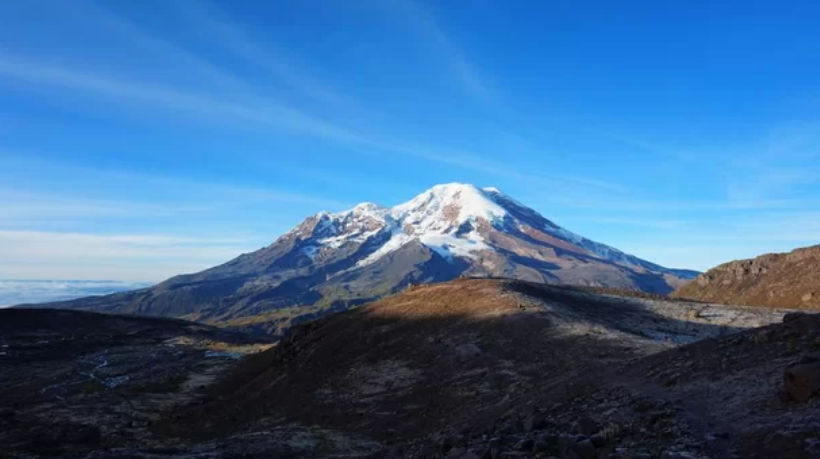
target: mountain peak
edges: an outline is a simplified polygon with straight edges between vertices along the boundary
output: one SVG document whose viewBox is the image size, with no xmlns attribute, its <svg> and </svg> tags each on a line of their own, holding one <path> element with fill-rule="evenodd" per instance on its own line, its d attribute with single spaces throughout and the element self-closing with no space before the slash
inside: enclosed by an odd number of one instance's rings
<svg viewBox="0 0 820 459">
<path fill-rule="evenodd" d="M 182 316 L 194 314 L 202 320 L 217 317 L 237 317 L 280 308 L 294 308 L 304 312 L 305 319 L 399 291 L 411 284 L 447 281 L 459 276 L 512 278 L 543 283 L 562 283 L 637 289 L 667 294 L 695 273 L 665 268 L 572 233 L 494 188 L 480 188 L 470 184 L 451 183 L 434 186 L 405 203 L 389 208 L 370 203 L 362 203 L 347 211 L 335 213 L 323 212 L 310 217 L 268 246 L 202 272 L 172 278 L 153 289 L 77 302 L 110 311 Z"/>
<path fill-rule="evenodd" d="M 355 267 L 364 267 L 391 253 L 398 251 L 411 242 L 417 242 L 453 262 L 454 257 L 476 261 L 512 253 L 519 256 L 544 258 L 544 247 L 522 249 L 532 244 L 531 237 L 564 251 L 642 270 L 657 271 L 663 268 L 609 246 L 582 237 L 557 225 L 529 207 L 515 200 L 494 187 L 481 188 L 472 184 L 455 182 L 435 185 L 406 202 L 389 209 L 366 201 L 349 210 L 337 213 L 322 213 L 322 222 L 313 233 L 314 238 L 304 251 L 310 255 L 328 247 L 335 249 L 350 244 L 354 246 L 374 238 L 379 239 L 377 250 L 355 263 Z"/>
<path fill-rule="evenodd" d="M 364 202 L 357 205 L 353 208 L 345 212 L 342 212 L 342 214 L 354 214 L 359 215 L 370 216 L 381 220 L 383 214 L 387 213 L 389 209 L 374 203 L 370 202 Z"/>
<path fill-rule="evenodd" d="M 494 201 L 488 193 L 472 184 L 454 183 L 437 185 L 408 201 L 393 208 L 394 212 L 405 218 L 422 223 L 460 225 L 467 221 L 483 218 L 490 222 L 503 220 L 508 211 Z"/>
</svg>

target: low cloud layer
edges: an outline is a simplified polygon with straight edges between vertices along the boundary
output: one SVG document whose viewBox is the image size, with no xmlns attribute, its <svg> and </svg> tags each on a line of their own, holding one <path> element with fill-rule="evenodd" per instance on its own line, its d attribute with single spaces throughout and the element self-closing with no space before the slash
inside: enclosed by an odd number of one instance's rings
<svg viewBox="0 0 820 459">
<path fill-rule="evenodd" d="M 27 281 L 17 280 L 0 280 L 0 307 L 7 307 L 19 304 L 30 303 L 39 303 L 66 300 L 82 297 L 108 294 L 123 291 L 137 289 L 149 286 L 151 284 L 143 283 L 108 281 L 80 281 L 46 280 Z"/>
</svg>

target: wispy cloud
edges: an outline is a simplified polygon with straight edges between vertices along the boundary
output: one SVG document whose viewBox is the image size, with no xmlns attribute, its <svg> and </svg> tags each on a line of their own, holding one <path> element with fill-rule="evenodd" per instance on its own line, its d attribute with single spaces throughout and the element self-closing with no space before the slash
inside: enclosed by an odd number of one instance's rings
<svg viewBox="0 0 820 459">
<path fill-rule="evenodd" d="M 487 99 L 491 98 L 494 92 L 484 76 L 455 42 L 444 30 L 439 24 L 436 18 L 417 0 L 392 0 L 389 4 L 393 6 L 401 17 L 410 23 L 413 28 L 427 41 L 429 45 L 442 55 L 446 61 L 452 74 L 463 88 L 475 95 Z"/>
<path fill-rule="evenodd" d="M 359 123 L 360 131 L 300 109 L 295 109 L 270 98 L 262 89 L 246 83 L 242 78 L 226 72 L 180 47 L 153 35 L 135 24 L 104 10 L 93 10 L 95 20 L 155 55 L 162 55 L 165 61 L 181 62 L 197 79 L 210 80 L 243 97 L 233 97 L 127 79 L 117 75 L 90 70 L 50 65 L 0 53 L 0 75 L 33 84 L 67 88 L 163 110 L 183 112 L 196 121 L 209 121 L 243 130 L 251 130 L 268 135 L 271 128 L 293 133 L 317 137 L 350 146 L 360 152 L 376 151 L 418 158 L 506 179 L 522 179 L 555 191 L 571 186 L 623 192 L 624 186 L 618 183 L 572 176 L 565 174 L 538 174 L 523 171 L 487 158 L 494 155 L 476 152 L 462 151 L 398 139 L 378 132 L 378 121 Z M 348 110 L 361 114 L 373 115 L 355 101 L 280 56 L 275 47 L 271 58 L 269 47 L 261 49 L 251 37 L 211 4 L 192 1 L 179 9 L 192 21 L 245 59 L 279 76 L 308 96 L 324 102 L 343 105 L 343 110 L 329 113 L 345 117 Z M 455 73 L 465 86 L 478 93 L 486 95 L 489 91 L 485 80 L 438 24 L 433 16 L 420 4 L 411 0 L 397 0 L 395 5 L 406 13 L 413 25 L 434 45 L 442 50 L 452 64 Z"/>
<path fill-rule="evenodd" d="M 367 137 L 283 107 L 268 107 L 262 108 L 247 106 L 194 93 L 190 93 L 91 73 L 27 62 L 8 55 L 0 55 L 0 76 L 13 77 L 29 83 L 44 84 L 95 93 L 100 95 L 146 103 L 154 107 L 185 111 L 198 117 L 209 118 L 215 117 L 242 126 L 248 122 L 261 125 L 289 129 L 304 133 L 325 137 L 354 146 L 375 148 L 384 151 L 404 154 L 473 169 L 478 167 L 468 161 L 459 161 L 446 154 L 436 154 L 434 149 L 421 147 L 413 148 L 402 147 L 394 140 L 382 139 L 377 136 Z"/>
<path fill-rule="evenodd" d="M 146 281 L 158 281 L 178 273 L 199 270 L 230 260 L 242 253 L 259 247 L 250 241 L 239 239 L 192 237 L 182 237 L 175 235 L 138 234 L 106 235 L 82 233 L 0 230 L 0 278 L 86 279 L 114 278 L 123 280 Z"/>
<path fill-rule="evenodd" d="M 0 148 L 0 168 L 16 177 L 16 187 L 0 187 L 0 224 L 16 220 L 24 220 L 99 217 L 174 217 L 212 214 L 217 215 L 228 207 L 258 204 L 291 204 L 305 207 L 305 211 L 338 210 L 349 207 L 352 203 L 318 195 L 295 192 L 283 189 L 242 185 L 216 180 L 200 180 L 184 177 L 78 165 L 40 159 L 30 153 L 23 155 L 27 159 L 11 159 L 12 155 Z M 101 191 L 95 187 L 78 189 L 77 182 L 99 186 L 110 194 L 113 189 L 131 189 L 127 199 L 101 199 L 96 197 Z M 158 204 L 155 200 L 133 193 L 138 188 L 167 196 Z M 24 190 L 41 188 L 42 183 L 47 183 L 54 192 L 33 192 Z M 24 171 L 36 171 L 27 175 Z"/>
<path fill-rule="evenodd" d="M 237 25 L 216 5 L 210 2 L 199 0 L 192 0 L 182 3 L 176 4 L 177 8 L 190 23 L 196 25 L 211 40 L 229 49 L 247 61 L 286 82 L 287 85 L 316 100 L 324 103 L 358 108 L 359 103 L 337 90 L 327 83 L 307 72 L 300 65 L 294 64 L 294 58 L 288 54 L 286 50 L 266 41 L 264 48 L 259 45 L 257 40 L 245 29 Z"/>
<path fill-rule="evenodd" d="M 796 123 L 786 126 L 773 127 L 760 138 L 743 145 L 731 148 L 732 153 L 723 174 L 727 182 L 727 195 L 730 200 L 741 200 L 791 196 L 799 193 L 801 187 L 820 183 L 820 121 L 805 123 Z"/>
<path fill-rule="evenodd" d="M 124 217 L 133 218 L 156 217 L 178 217 L 185 214 L 192 214 L 213 211 L 210 207 L 199 205 L 187 205 L 165 204 L 161 205 L 109 200 L 88 199 L 68 196 L 64 194 L 50 194 L 23 192 L 16 190 L 5 190 L 0 188 L 0 224 L 8 224 L 15 221 L 31 222 L 38 220 L 47 220 L 54 221 L 68 218 L 75 219 L 105 217 Z"/>
<path fill-rule="evenodd" d="M 148 287 L 150 283 L 129 282 L 98 280 L 93 281 L 51 280 L 22 281 L 17 280 L 0 280 L 0 308 L 19 304 L 23 304 L 61 301 L 94 295 L 103 295 L 128 290 L 133 290 Z"/>
<path fill-rule="evenodd" d="M 138 25 L 93 4 L 87 4 L 82 6 L 84 20 L 101 26 L 106 29 L 106 33 L 118 35 L 125 38 L 131 45 L 148 52 L 154 58 L 161 58 L 163 63 L 170 63 L 176 68 L 183 69 L 189 74 L 196 74 L 198 81 L 205 80 L 210 81 L 232 92 L 252 97 L 262 95 L 254 94 L 253 89 L 239 78 L 191 52 L 156 35 L 148 32 Z"/>
<path fill-rule="evenodd" d="M 717 219 L 702 219 L 684 222 L 680 225 L 659 231 L 637 235 L 627 233 L 613 235 L 610 241 L 621 249 L 667 266 L 682 266 L 705 270 L 722 263 L 738 259 L 755 257 L 765 252 L 785 252 L 799 247 L 820 244 L 820 211 L 768 211 Z"/>
<path fill-rule="evenodd" d="M 336 109 L 318 116 L 303 108 L 297 109 L 271 98 L 269 88 L 260 88 L 175 44 L 106 9 L 92 8 L 83 15 L 92 15 L 93 21 L 150 53 L 185 69 L 189 79 L 210 81 L 229 91 L 230 97 L 218 92 L 201 92 L 189 87 L 184 89 L 125 78 L 108 72 L 51 65 L 0 53 L 0 75 L 33 84 L 68 88 L 158 109 L 183 112 L 195 121 L 214 122 L 234 128 L 269 135 L 271 129 L 316 137 L 350 146 L 359 152 L 376 151 L 404 155 L 504 178 L 522 178 L 553 189 L 571 185 L 612 190 L 624 188 L 619 184 L 558 174 L 540 175 L 519 171 L 486 158 L 494 155 L 472 152 L 455 152 L 450 149 L 389 137 L 378 131 L 378 127 L 385 115 L 374 112 L 292 62 L 285 52 L 270 44 L 260 47 L 249 33 L 236 25 L 217 7 L 207 2 L 192 1 L 176 8 L 214 42 L 231 50 L 247 61 L 278 77 L 308 97 L 327 104 L 334 104 Z M 422 4 L 411 0 L 396 0 L 393 5 L 429 43 L 443 53 L 454 74 L 469 91 L 482 96 L 490 94 L 486 80 Z M 355 119 L 358 129 L 349 126 Z"/>
<path fill-rule="evenodd" d="M 440 163 L 487 174 L 511 179 L 524 180 L 557 191 L 563 189 L 567 191 L 580 187 L 584 187 L 610 191 L 623 191 L 624 187 L 617 183 L 568 175 L 548 174 L 521 171 L 500 161 L 488 159 L 491 155 L 477 155 L 471 152 L 448 148 L 438 148 L 421 145 L 403 143 L 399 140 L 389 142 L 383 141 L 376 144 L 379 148 Z"/>
<path fill-rule="evenodd" d="M 221 122 L 228 122 L 240 127 L 249 122 L 258 125 L 313 135 L 346 142 L 361 142 L 360 136 L 348 130 L 302 112 L 282 105 L 275 105 L 269 102 L 264 105 L 249 105 L 176 89 L 127 80 L 121 77 L 113 77 L 86 71 L 56 67 L 28 61 L 3 53 L 0 57 L 0 75 L 21 80 L 28 83 L 44 84 L 71 89 L 91 92 L 104 96 L 144 103 L 154 107 L 182 111 L 202 119 L 218 118 Z"/>
</svg>

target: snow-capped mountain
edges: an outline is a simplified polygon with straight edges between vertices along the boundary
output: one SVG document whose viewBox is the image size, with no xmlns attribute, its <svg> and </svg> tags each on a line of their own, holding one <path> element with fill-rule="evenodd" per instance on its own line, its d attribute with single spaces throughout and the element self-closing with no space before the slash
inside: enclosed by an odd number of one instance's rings
<svg viewBox="0 0 820 459">
<path fill-rule="evenodd" d="M 614 248 L 582 237 L 559 226 L 504 194 L 496 188 L 478 188 L 473 185 L 455 183 L 436 186 L 407 202 L 392 208 L 381 207 L 372 203 L 363 203 L 350 210 L 336 214 L 324 212 L 317 215 L 318 222 L 301 250 L 313 260 L 319 254 L 331 253 L 346 244 L 360 244 L 370 240 L 379 240 L 379 247 L 365 258 L 357 262 L 355 267 L 360 268 L 372 263 L 412 242 L 417 242 L 446 259 L 465 258 L 475 261 L 486 260 L 506 248 L 496 233 L 515 234 L 533 237 L 532 233 L 540 233 L 537 239 L 548 245 L 553 244 L 568 251 L 639 269 L 688 276 L 685 271 L 667 269 L 645 261 Z M 305 234 L 305 227 L 301 225 L 289 233 Z M 524 252 L 520 249 L 509 249 L 515 252 Z"/>
<path fill-rule="evenodd" d="M 666 294 L 698 273 L 692 271 L 668 269 L 570 232 L 496 189 L 455 183 L 435 186 L 405 203 L 389 208 L 367 202 L 340 213 L 321 212 L 308 218 L 269 246 L 200 273 L 175 277 L 151 289 L 74 302 L 60 305 L 103 310 L 186 317 L 204 320 L 222 320 L 287 308 L 314 313 L 341 308 L 397 291 L 413 283 L 446 281 L 463 275 L 519 278 L 532 281 L 618 287 Z"/>
</svg>

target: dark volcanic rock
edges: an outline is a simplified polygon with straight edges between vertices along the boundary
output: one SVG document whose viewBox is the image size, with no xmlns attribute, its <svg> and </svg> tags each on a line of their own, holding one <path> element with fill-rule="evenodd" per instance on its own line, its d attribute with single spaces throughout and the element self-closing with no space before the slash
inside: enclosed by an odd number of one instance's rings
<svg viewBox="0 0 820 459">
<path fill-rule="evenodd" d="M 814 362 L 800 364 L 786 369 L 784 373 L 784 389 L 791 399 L 800 402 L 805 402 L 820 391 L 820 363 L 815 360 Z"/>
</svg>

